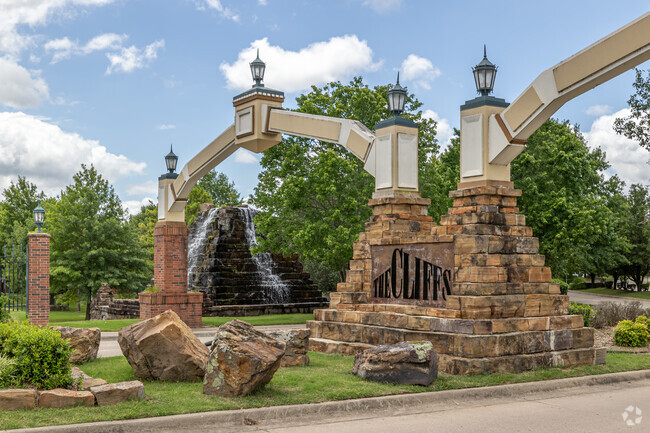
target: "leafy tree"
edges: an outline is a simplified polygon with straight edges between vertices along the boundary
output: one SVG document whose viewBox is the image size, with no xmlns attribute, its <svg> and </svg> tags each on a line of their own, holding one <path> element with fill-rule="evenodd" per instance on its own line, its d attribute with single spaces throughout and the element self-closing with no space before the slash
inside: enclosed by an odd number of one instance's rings
<svg viewBox="0 0 650 433">
<path fill-rule="evenodd" d="M 647 187 L 637 184 L 633 184 L 630 188 L 627 198 L 629 210 L 625 223 L 626 227 L 625 231 L 629 242 L 631 246 L 627 258 L 629 262 L 627 266 L 627 272 L 640 290 L 645 277 L 650 271 L 650 192 Z"/>
<path fill-rule="evenodd" d="M 577 126 L 551 119 L 544 123 L 528 140 L 527 149 L 512 164 L 512 178 L 516 187 L 522 189 L 523 193 L 517 204 L 540 240 L 540 252 L 545 255 L 554 273 L 565 277 L 588 268 L 588 272 L 600 272 L 602 264 L 610 260 L 611 250 L 606 246 L 616 239 L 616 217 L 608 207 L 608 188 L 604 181 L 602 172 L 609 166 L 601 149 L 590 150 Z"/>
<path fill-rule="evenodd" d="M 19 176 L 17 183 L 11 182 L 10 186 L 3 191 L 4 200 L 0 204 L 0 247 L 7 245 L 25 245 L 27 242 L 27 235 L 30 231 L 34 230 L 35 226 L 32 212 L 39 202 L 45 201 L 45 193 L 39 192 L 36 185 L 28 181 L 25 177 Z"/>
<path fill-rule="evenodd" d="M 621 134 L 630 139 L 639 141 L 639 145 L 650 151 L 650 69 L 644 78 L 643 71 L 635 68 L 636 76 L 633 86 L 636 92 L 627 100 L 632 112 L 628 118 L 617 118 L 614 124 L 614 128 L 617 133 Z"/>
<path fill-rule="evenodd" d="M 78 290 L 89 306 L 91 298 L 103 282 L 122 291 L 138 291 L 144 288 L 148 278 L 146 252 L 132 227 L 125 222 L 125 214 L 120 201 L 113 188 L 97 171 L 92 165 L 88 168 L 83 164 L 80 171 L 73 176 L 74 183 L 63 190 L 60 199 L 49 213 L 49 221 L 48 230 L 52 237 L 51 244 L 51 281 L 54 292 L 63 294 L 64 299 L 71 300 L 76 298 Z"/>
<path fill-rule="evenodd" d="M 188 225 L 194 221 L 198 215 L 202 203 L 212 203 L 217 207 L 242 205 L 242 199 L 236 189 L 234 182 L 229 181 L 228 177 L 223 173 L 212 170 L 199 180 L 190 193 L 185 211 L 185 220 Z"/>
<path fill-rule="evenodd" d="M 421 181 L 421 190 L 423 196 L 431 199 L 431 205 L 429 206 L 428 213 L 436 223 L 440 220 L 440 216 L 447 213 L 448 209 L 452 207 L 454 201 L 448 195 L 449 191 L 456 190 L 460 177 L 460 130 L 454 129 L 455 134 L 451 141 L 450 145 L 439 155 L 430 155 L 431 160 L 430 163 L 425 165 L 425 173 Z"/>
<path fill-rule="evenodd" d="M 298 253 L 305 262 L 316 262 L 312 267 L 320 269 L 324 266 L 332 272 L 338 272 L 341 279 L 352 255 L 352 243 L 357 239 L 371 213 L 367 203 L 374 190 L 374 178 L 363 170 L 363 162 L 338 145 L 315 140 L 286 136 L 281 143 L 264 152 L 261 161 L 262 169 L 252 202 L 264 211 L 256 216 L 255 221 L 258 231 L 264 234 L 257 249 L 285 253 Z M 354 119 L 373 129 L 376 123 L 389 117 L 386 96 L 389 86 L 376 86 L 371 89 L 358 76 L 348 84 L 333 82 L 321 87 L 312 86 L 311 92 L 298 96 L 296 111 L 320 115 Z M 421 103 L 409 94 L 404 115 L 419 123 L 419 177 L 423 180 L 438 146 L 435 135 L 435 121 L 422 118 Z"/>
<path fill-rule="evenodd" d="M 153 235 L 154 228 L 158 220 L 158 205 L 150 201 L 147 205 L 142 205 L 139 213 L 130 217 L 128 223 L 133 231 L 138 235 L 139 241 L 142 246 L 147 252 L 147 262 L 150 278 L 154 277 L 153 276 L 154 238 Z"/>
</svg>

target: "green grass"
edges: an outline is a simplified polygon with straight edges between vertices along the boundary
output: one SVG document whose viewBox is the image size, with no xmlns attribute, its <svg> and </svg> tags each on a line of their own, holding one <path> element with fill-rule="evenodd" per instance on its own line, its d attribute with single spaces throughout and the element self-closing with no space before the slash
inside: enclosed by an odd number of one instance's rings
<svg viewBox="0 0 650 433">
<path fill-rule="evenodd" d="M 602 287 L 597 287 L 599 288 L 582 289 L 578 292 L 584 292 L 601 295 L 609 295 L 614 296 L 634 298 L 643 299 L 650 299 L 650 291 L 639 292 L 635 292 L 619 290 L 610 289 Z"/>
<path fill-rule="evenodd" d="M 128 326 L 139 321 L 136 319 L 125 319 L 101 321 L 102 320 L 88 321 L 84 321 L 85 312 L 67 311 L 62 312 L 58 311 L 51 311 L 49 317 L 51 326 L 67 326 L 79 328 L 86 328 L 97 327 L 103 332 L 111 332 L 118 331 L 123 327 Z M 299 324 L 303 324 L 308 320 L 313 320 L 313 314 L 288 314 L 242 317 L 236 317 L 255 326 L 262 325 Z M 203 325 L 210 326 L 219 326 L 233 319 L 235 317 L 203 317 Z M 11 317 L 18 321 L 25 320 L 26 317 L 24 312 L 11 312 Z"/>
<path fill-rule="evenodd" d="M 479 387 L 599 374 L 650 368 L 650 356 L 615 353 L 607 354 L 607 364 L 602 366 L 586 366 L 566 369 L 558 368 L 547 368 L 519 374 L 500 374 L 469 376 L 452 376 L 442 375 L 429 387 L 381 384 L 362 380 L 350 374 L 354 358 L 312 352 L 310 366 L 279 369 L 268 385 L 245 397 L 230 399 L 203 395 L 201 383 L 180 383 L 144 382 L 147 398 L 143 401 L 122 403 L 114 406 L 87 408 L 61 409 L 42 409 L 7 412 L 0 412 L 0 426 L 9 429 L 159 416 L 197 412 L 323 402 L 375 396 Z M 99 358 L 82 366 L 82 370 L 94 377 L 100 377 L 112 382 L 135 380 L 134 373 L 124 357 Z"/>
</svg>

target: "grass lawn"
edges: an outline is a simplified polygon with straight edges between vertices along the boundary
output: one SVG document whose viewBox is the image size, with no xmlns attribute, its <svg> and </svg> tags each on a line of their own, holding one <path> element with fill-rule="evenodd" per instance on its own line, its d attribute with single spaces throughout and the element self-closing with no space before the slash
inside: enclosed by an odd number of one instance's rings
<svg viewBox="0 0 650 433">
<path fill-rule="evenodd" d="M 102 320 L 88 321 L 84 321 L 85 312 L 67 311 L 51 311 L 49 317 L 51 326 L 67 326 L 81 328 L 97 327 L 104 332 L 118 331 L 123 327 L 136 323 L 138 319 L 128 319 L 101 321 Z M 242 317 L 237 318 L 253 325 L 303 324 L 308 320 L 313 320 L 313 314 L 293 314 L 273 315 Z M 233 317 L 203 317 L 203 324 L 207 326 L 219 326 L 233 319 Z M 26 317 L 24 312 L 11 312 L 11 316 L 16 320 L 24 320 Z"/>
<path fill-rule="evenodd" d="M 406 385 L 391 385 L 363 381 L 350 373 L 354 358 L 310 352 L 311 364 L 305 367 L 281 368 L 267 386 L 245 397 L 230 399 L 203 395 L 201 383 L 180 383 L 144 382 L 147 398 L 143 401 L 122 403 L 114 406 L 66 409 L 42 409 L 7 412 L 0 412 L 0 427 L 9 429 L 158 416 L 197 412 L 322 402 L 384 395 L 478 387 L 635 370 L 650 368 L 650 356 L 618 353 L 607 354 L 607 364 L 602 366 L 586 366 L 567 369 L 557 368 L 547 368 L 519 374 L 501 374 L 470 376 L 451 376 L 441 375 L 430 387 L 422 387 Z M 131 368 L 124 357 L 99 358 L 82 366 L 82 370 L 94 377 L 100 377 L 111 382 L 136 380 Z"/>
<path fill-rule="evenodd" d="M 577 291 L 601 295 L 609 295 L 614 296 L 634 298 L 643 299 L 650 299 L 650 291 L 639 292 L 635 292 L 619 290 L 610 289 L 602 287 L 597 288 L 583 289 Z"/>
</svg>

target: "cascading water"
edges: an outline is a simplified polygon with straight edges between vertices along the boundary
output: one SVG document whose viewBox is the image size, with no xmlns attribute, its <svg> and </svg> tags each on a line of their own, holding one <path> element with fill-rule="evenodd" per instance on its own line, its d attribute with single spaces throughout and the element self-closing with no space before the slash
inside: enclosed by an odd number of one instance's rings
<svg viewBox="0 0 650 433">
<path fill-rule="evenodd" d="M 187 262 L 188 264 L 187 271 L 188 289 L 192 289 L 192 283 L 194 280 L 199 262 L 202 256 L 202 249 L 204 249 L 208 236 L 208 229 L 214 218 L 214 217 L 218 210 L 217 208 L 211 208 L 203 221 L 201 221 L 195 232 L 190 236 L 188 244 L 188 258 Z"/>
<path fill-rule="evenodd" d="M 264 287 L 265 303 L 283 303 L 288 301 L 291 295 L 290 289 L 287 285 L 275 272 L 275 265 L 271 253 L 259 253 L 252 256 L 253 261 L 258 269 Z M 246 207 L 244 208 L 239 208 L 245 225 L 246 240 L 251 248 L 257 245 L 256 232 L 253 222 L 254 210 Z"/>
</svg>

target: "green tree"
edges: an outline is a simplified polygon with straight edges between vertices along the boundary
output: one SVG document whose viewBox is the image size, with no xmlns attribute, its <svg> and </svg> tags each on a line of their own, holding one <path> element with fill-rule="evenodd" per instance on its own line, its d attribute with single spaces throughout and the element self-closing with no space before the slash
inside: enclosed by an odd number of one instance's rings
<svg viewBox="0 0 650 433">
<path fill-rule="evenodd" d="M 590 150 L 577 126 L 551 119 L 544 123 L 528 140 L 527 150 L 512 162 L 512 178 L 516 187 L 522 189 L 523 194 L 518 203 L 522 213 L 526 215 L 527 224 L 533 228 L 534 233 L 540 240 L 540 253 L 545 255 L 547 263 L 555 274 L 565 277 L 584 270 L 588 266 L 590 273 L 600 266 L 590 263 L 594 247 L 598 245 L 606 247 L 607 239 L 614 237 L 615 217 L 607 208 L 607 189 L 602 172 L 609 167 L 604 154 L 600 149 Z M 606 256 L 606 248 L 597 254 Z"/>
<path fill-rule="evenodd" d="M 254 205 L 264 210 L 254 218 L 258 231 L 263 234 L 258 249 L 288 254 L 298 253 L 307 266 L 321 269 L 325 267 L 342 278 L 352 256 L 352 243 L 357 239 L 371 213 L 367 203 L 374 189 L 374 178 L 363 170 L 363 162 L 338 145 L 315 140 L 286 136 L 281 143 L 264 152 L 261 161 L 262 170 L 253 198 Z M 359 76 L 347 85 L 334 81 L 322 87 L 312 86 L 311 92 L 297 97 L 297 111 L 313 114 L 354 119 L 373 129 L 376 123 L 389 117 L 386 96 L 389 86 L 368 87 Z M 422 118 L 421 103 L 409 94 L 404 115 L 419 123 L 419 173 L 421 182 L 428 169 L 427 165 L 438 149 L 434 120 Z"/>
<path fill-rule="evenodd" d="M 153 277 L 154 240 L 153 234 L 155 226 L 158 220 L 158 205 L 150 201 L 147 205 L 142 205 L 139 213 L 129 217 L 129 224 L 131 228 L 137 235 L 140 243 L 147 253 L 147 263 L 149 279 Z"/>
<path fill-rule="evenodd" d="M 125 213 L 121 203 L 113 188 L 97 171 L 92 165 L 88 168 L 83 164 L 81 170 L 73 176 L 74 183 L 63 190 L 60 199 L 49 213 L 48 222 L 48 230 L 51 235 L 51 282 L 53 291 L 62 294 L 67 301 L 75 300 L 79 291 L 89 306 L 91 298 L 103 282 L 107 282 L 110 286 L 125 292 L 133 292 L 143 289 L 148 279 L 146 252 L 132 227 L 125 222 Z"/>
<path fill-rule="evenodd" d="M 627 265 L 628 273 L 639 289 L 640 289 L 644 279 L 650 272 L 650 193 L 647 187 L 637 184 L 633 184 L 630 188 L 627 198 L 629 209 L 625 223 L 625 230 L 630 247 L 627 257 L 629 264 Z"/>
<path fill-rule="evenodd" d="M 617 133 L 621 134 L 630 139 L 639 141 L 639 145 L 650 151 L 650 69 L 645 77 L 642 70 L 635 69 L 636 75 L 635 81 L 633 84 L 635 91 L 630 97 L 628 104 L 631 110 L 630 116 L 623 118 L 617 118 L 614 124 L 614 128 Z"/>
<path fill-rule="evenodd" d="M 28 181 L 25 177 L 19 176 L 17 183 L 11 182 L 10 186 L 3 191 L 4 200 L 0 204 L 0 247 L 7 245 L 25 245 L 27 242 L 27 234 L 35 228 L 35 225 L 32 212 L 38 203 L 45 200 L 45 193 L 39 192 L 36 185 Z"/>
<path fill-rule="evenodd" d="M 448 196 L 449 191 L 456 190 L 460 177 L 460 131 L 456 128 L 450 144 L 440 155 L 431 154 L 430 159 L 430 163 L 425 165 L 425 172 L 421 182 L 421 191 L 423 196 L 431 199 L 431 204 L 428 209 L 428 214 L 433 217 L 434 222 L 439 222 L 440 216 L 447 213 L 448 209 L 452 207 L 454 201 Z"/>
<path fill-rule="evenodd" d="M 228 177 L 223 173 L 212 170 L 199 180 L 190 193 L 185 211 L 185 219 L 188 226 L 197 218 L 202 203 L 213 203 L 216 207 L 229 206 L 237 206 L 242 204 L 242 200 L 235 186 L 234 182 L 229 181 Z"/>
</svg>

